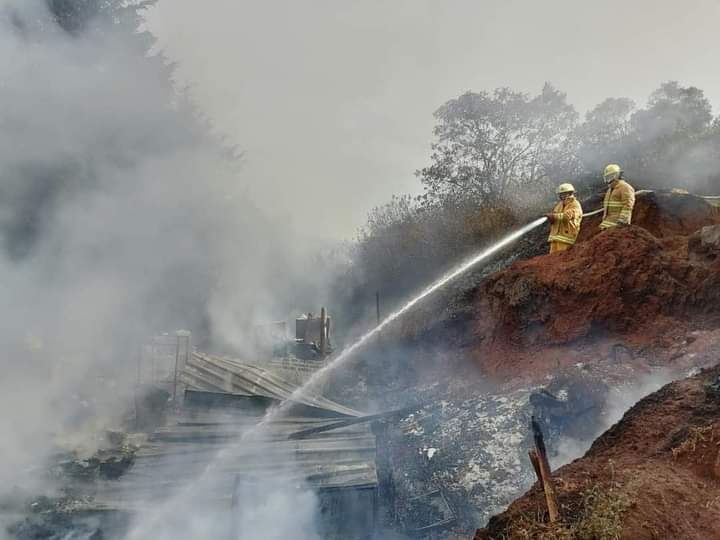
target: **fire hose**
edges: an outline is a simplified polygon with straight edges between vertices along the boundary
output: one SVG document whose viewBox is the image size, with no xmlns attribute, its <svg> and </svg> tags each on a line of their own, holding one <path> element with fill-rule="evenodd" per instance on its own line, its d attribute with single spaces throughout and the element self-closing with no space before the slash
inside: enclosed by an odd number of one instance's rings
<svg viewBox="0 0 720 540">
<path fill-rule="evenodd" d="M 700 196 L 702 199 L 710 201 L 712 203 L 720 203 L 720 196 Z M 597 215 L 602 213 L 604 209 L 602 208 L 601 208 L 594 211 L 587 213 L 583 213 L 583 218 L 590 217 Z"/>
<path fill-rule="evenodd" d="M 605 210 L 602 208 L 599 209 L 588 213 L 584 213 L 583 216 L 583 218 L 587 217 L 591 217 L 595 215 L 597 215 L 603 212 Z"/>
</svg>

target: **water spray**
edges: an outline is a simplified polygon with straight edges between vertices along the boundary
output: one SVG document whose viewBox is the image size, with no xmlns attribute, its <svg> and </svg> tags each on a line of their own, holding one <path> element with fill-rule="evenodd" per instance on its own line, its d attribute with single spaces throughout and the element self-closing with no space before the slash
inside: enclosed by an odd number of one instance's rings
<svg viewBox="0 0 720 540">
<path fill-rule="evenodd" d="M 242 434 L 238 442 L 220 451 L 215 460 L 207 466 L 195 484 L 187 486 L 159 508 L 139 527 L 131 531 L 128 537 L 130 540 L 146 538 L 146 532 L 162 524 L 183 502 L 189 504 L 193 497 L 194 491 L 204 482 L 209 480 L 208 476 L 211 471 L 218 469 L 225 460 L 238 458 L 247 442 L 254 439 L 260 439 L 271 422 L 286 412 L 300 396 L 322 381 L 330 373 L 348 362 L 352 355 L 370 341 L 386 327 L 409 311 L 424 299 L 496 253 L 547 222 L 547 217 L 541 217 L 508 235 L 481 252 L 466 260 L 445 274 L 383 320 L 375 327 L 345 349 L 329 363 L 316 372 L 301 386 L 294 391 L 288 399 L 266 412 L 260 422 Z"/>
<path fill-rule="evenodd" d="M 351 356 L 391 323 L 409 311 L 421 301 L 453 280 L 504 248 L 543 224 L 547 221 L 547 217 L 541 217 L 510 234 L 478 254 L 467 260 L 445 274 L 397 310 L 388 316 L 379 324 L 345 349 L 329 363 L 317 371 L 301 386 L 294 391 L 291 396 L 277 407 L 269 410 L 259 425 L 263 425 L 284 412 L 301 396 L 311 388 L 322 381 L 329 373 L 346 363 Z"/>
<path fill-rule="evenodd" d="M 361 348 L 384 328 L 403 315 L 424 299 L 450 282 L 507 246 L 518 240 L 547 221 L 547 217 L 541 217 L 510 234 L 481 252 L 462 263 L 433 283 L 399 309 L 392 313 L 376 326 L 346 348 L 328 364 L 316 372 L 301 386 L 296 389 L 288 399 L 275 408 L 268 411 L 260 425 L 270 421 L 287 410 L 293 402 L 309 389 L 318 384 L 332 371 L 347 362 L 354 352 Z M 589 217 L 603 213 L 602 208 L 583 215 Z"/>
</svg>

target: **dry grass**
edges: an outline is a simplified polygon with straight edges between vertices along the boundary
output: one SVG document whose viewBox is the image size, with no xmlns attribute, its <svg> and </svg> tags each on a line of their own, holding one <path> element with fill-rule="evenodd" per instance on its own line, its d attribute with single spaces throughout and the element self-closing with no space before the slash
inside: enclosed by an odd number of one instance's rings
<svg viewBox="0 0 720 540">
<path fill-rule="evenodd" d="M 616 488 L 604 489 L 597 485 L 593 485 L 582 493 L 580 506 L 573 519 L 569 522 L 550 524 L 544 522 L 544 515 L 530 516 L 523 516 L 512 524 L 507 534 L 507 540 L 618 540 L 622 531 L 624 513 L 630 505 L 630 499 L 625 493 Z"/>
<path fill-rule="evenodd" d="M 523 516 L 515 521 L 508 531 L 507 540 L 573 540 L 572 532 L 564 524 L 560 523 L 552 524 L 544 523 L 542 516 L 533 517 L 527 516 Z"/>
<path fill-rule="evenodd" d="M 630 505 L 630 499 L 620 490 L 612 488 L 605 490 L 596 485 L 583 492 L 582 500 L 582 509 L 580 518 L 573 527 L 573 538 L 579 540 L 615 540 L 619 538 L 622 531 L 624 513 Z"/>
<path fill-rule="evenodd" d="M 713 424 L 702 428 L 690 428 L 688 435 L 682 443 L 676 447 L 672 449 L 672 455 L 674 460 L 695 454 L 699 449 L 708 445 L 712 445 L 716 446 L 720 445 L 720 440 L 718 426 Z"/>
</svg>

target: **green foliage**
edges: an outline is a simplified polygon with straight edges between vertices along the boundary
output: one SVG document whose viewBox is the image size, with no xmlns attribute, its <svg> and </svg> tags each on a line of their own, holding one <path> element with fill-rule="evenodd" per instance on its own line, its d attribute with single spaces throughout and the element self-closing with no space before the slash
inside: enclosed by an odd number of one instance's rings
<svg viewBox="0 0 720 540">
<path fill-rule="evenodd" d="M 58 25 L 71 34 L 76 35 L 82 32 L 94 21 L 110 22 L 114 24 L 127 24 L 133 28 L 138 28 L 140 21 L 140 12 L 155 3 L 157 0 L 150 0 L 130 2 L 126 0 L 45 0 L 48 8 Z"/>
<path fill-rule="evenodd" d="M 437 140 L 432 147 L 431 165 L 416 173 L 425 188 L 427 197 L 431 202 L 448 201 L 455 203 L 486 205 L 501 204 L 513 189 L 534 190 L 546 188 L 551 178 L 561 169 L 566 175 L 574 172 L 575 161 L 570 149 L 569 138 L 577 118 L 576 109 L 567 103 L 565 95 L 547 83 L 539 95 L 533 97 L 505 88 L 495 90 L 492 94 L 468 92 L 446 103 L 434 113 L 439 122 L 434 131 Z"/>
<path fill-rule="evenodd" d="M 699 193 L 717 191 L 720 180 L 718 161 L 720 154 L 720 133 L 717 120 L 713 122 L 710 104 L 702 90 L 694 87 L 681 87 L 677 81 L 665 82 L 652 93 L 645 109 L 636 110 L 632 101 L 624 98 L 606 100 L 588 113 L 584 123 L 577 128 L 577 154 L 585 173 L 597 177 L 604 164 L 615 161 L 624 167 L 627 176 L 641 187 L 682 187 Z"/>
<path fill-rule="evenodd" d="M 579 188 L 581 198 L 604 190 L 600 175 L 606 163 L 619 162 L 636 188 L 683 187 L 693 192 L 720 194 L 720 119 L 713 120 L 710 105 L 701 90 L 667 81 L 652 93 L 646 106 L 640 109 L 628 98 L 608 98 L 587 113 L 581 123 L 577 123 L 577 113 L 564 94 L 548 84 L 535 97 L 503 87 L 492 92 L 468 92 L 444 104 L 434 113 L 437 120 L 429 165 L 415 173 L 425 190 L 421 198 L 395 197 L 388 204 L 372 210 L 351 254 L 353 268 L 344 277 L 347 288 L 391 290 L 400 298 L 517 224 L 549 210 L 556 184 L 570 180 Z"/>
<path fill-rule="evenodd" d="M 576 129 L 578 158 L 586 172 L 596 174 L 610 161 L 626 164 L 632 153 L 628 144 L 631 139 L 631 133 L 632 129 L 631 118 L 636 106 L 632 100 L 625 98 L 608 98 L 586 114 L 585 122 Z"/>
<path fill-rule="evenodd" d="M 472 204 L 456 203 L 450 200 L 431 202 L 418 197 L 395 197 L 387 204 L 372 211 L 365 226 L 360 231 L 351 251 L 349 269 L 337 280 L 333 297 L 344 304 L 343 313 L 353 320 L 352 310 L 359 305 L 367 306 L 371 295 L 378 289 L 382 292 L 384 305 L 389 309 L 393 303 L 400 302 L 483 245 L 505 234 L 507 230 L 537 211 L 519 207 L 501 206 L 479 208 Z M 355 317 L 360 319 L 364 313 L 358 312 Z M 349 319 L 344 325 L 348 326 L 353 322 Z"/>
</svg>

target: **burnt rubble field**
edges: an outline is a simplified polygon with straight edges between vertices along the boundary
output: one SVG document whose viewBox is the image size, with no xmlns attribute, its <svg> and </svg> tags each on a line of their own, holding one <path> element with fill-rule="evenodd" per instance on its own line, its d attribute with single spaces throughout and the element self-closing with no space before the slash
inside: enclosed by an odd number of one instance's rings
<svg viewBox="0 0 720 540">
<path fill-rule="evenodd" d="M 249 485 L 258 491 L 279 470 L 317 495 L 321 538 L 330 538 L 614 538 L 710 538 L 719 536 L 720 417 L 717 362 L 720 349 L 720 214 L 718 208 L 693 195 L 665 192 L 640 192 L 634 225 L 596 234 L 596 218 L 588 219 L 578 246 L 565 253 L 541 256 L 542 239 L 536 231 L 484 269 L 467 274 L 423 303 L 364 351 L 356 365 L 300 399 L 293 392 L 307 376 L 297 357 L 280 362 L 252 364 L 188 350 L 173 385 L 143 385 L 119 429 L 98 436 L 98 447 L 85 454 L 65 443 L 42 472 L 55 486 L 49 493 L 30 492 L 18 484 L 12 498 L 0 503 L 8 538 L 68 540 L 126 538 L 139 513 L 199 475 L 213 477 L 204 501 L 225 512 L 217 537 L 239 538 L 232 514 L 243 509 L 239 493 Z M 530 418 L 536 418 L 544 433 L 563 517 L 561 523 L 548 524 L 542 489 L 527 453 L 533 446 Z M 272 421 L 261 446 L 245 435 L 267 410 L 290 397 L 297 401 L 285 416 Z M 223 463 L 208 474 L 205 467 L 221 452 Z M 683 508 L 685 520 L 671 518 L 676 508 Z M 183 456 L 182 473 L 176 473 L 178 456 Z"/>
</svg>

